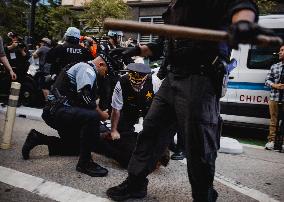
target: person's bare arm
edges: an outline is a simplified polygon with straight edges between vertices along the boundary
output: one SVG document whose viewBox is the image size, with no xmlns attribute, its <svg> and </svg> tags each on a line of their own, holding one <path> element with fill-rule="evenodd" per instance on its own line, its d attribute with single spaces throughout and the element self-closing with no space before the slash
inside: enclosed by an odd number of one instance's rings
<svg viewBox="0 0 284 202">
<path fill-rule="evenodd" d="M 12 80 L 16 80 L 17 78 L 17 76 L 14 72 L 11 66 L 10 65 L 10 64 L 6 56 L 2 56 L 4 57 L 0 57 L 0 59 L 2 63 L 6 69 L 9 73 L 11 77 Z"/>
<path fill-rule="evenodd" d="M 275 89 L 282 90 L 284 89 L 284 84 L 280 83 L 275 83 L 271 84 L 271 87 Z"/>
<path fill-rule="evenodd" d="M 111 119 L 111 136 L 113 140 L 121 138 L 120 137 L 120 135 L 117 129 L 118 124 L 120 116 L 120 110 L 118 110 L 114 108 L 112 108 Z"/>
<path fill-rule="evenodd" d="M 32 53 L 32 55 L 34 58 L 38 58 L 39 56 L 37 51 L 36 51 Z"/>
</svg>

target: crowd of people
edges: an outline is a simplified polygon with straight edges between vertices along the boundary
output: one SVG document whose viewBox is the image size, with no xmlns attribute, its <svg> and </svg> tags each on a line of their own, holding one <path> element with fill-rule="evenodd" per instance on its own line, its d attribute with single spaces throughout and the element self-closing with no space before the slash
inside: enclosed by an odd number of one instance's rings
<svg viewBox="0 0 284 202">
<path fill-rule="evenodd" d="M 76 167 L 77 171 L 93 177 L 102 177 L 108 175 L 108 170 L 94 161 L 91 152 L 96 152 L 116 160 L 120 165 L 128 170 L 128 176 L 121 184 L 108 189 L 106 193 L 111 199 L 119 201 L 131 198 L 144 198 L 147 194 L 148 180 L 147 176 L 161 165 L 167 166 L 170 158 L 168 148 L 174 148 L 172 142 L 174 134 L 178 133 L 178 145 L 171 159 L 180 160 L 186 157 L 189 181 L 192 188 L 192 197 L 194 201 L 217 201 L 218 194 L 213 185 L 217 152 L 220 146 L 221 121 L 219 103 L 224 72 L 219 69 L 221 64 L 228 63 L 231 48 L 237 49 L 239 43 L 255 43 L 258 34 L 268 34 L 257 24 L 258 18 L 258 9 L 253 0 L 210 1 L 200 2 L 177 0 L 172 0 L 163 16 L 165 24 L 215 29 L 228 29 L 229 43 L 221 43 L 188 39 L 181 39 L 160 37 L 156 42 L 140 45 L 132 39 L 124 43 L 129 47 L 121 47 L 120 42 L 123 32 L 110 30 L 108 34 L 108 40 L 102 43 L 91 37 L 80 35 L 80 30 L 74 27 L 69 27 L 66 31 L 64 37 L 64 43 L 51 48 L 51 40 L 47 38 L 41 38 L 40 46 L 32 55 L 39 58 L 40 70 L 44 76 L 50 75 L 49 80 L 43 78 L 40 83 L 46 102 L 42 116 L 47 125 L 57 130 L 59 136 L 47 136 L 33 129 L 29 133 L 22 148 L 23 159 L 30 159 L 30 150 L 39 145 L 48 145 L 49 156 L 58 155 L 79 155 Z M 23 74 L 28 66 L 26 62 L 29 54 L 19 41 L 18 36 L 13 33 L 9 35 L 13 41 L 7 47 L 9 64 L 5 63 L 6 58 L 1 60 L 9 72 L 12 79 L 22 82 Z M 157 84 L 151 73 L 151 68 L 146 64 L 133 62 L 136 56 L 157 59 L 164 55 L 164 60 L 158 74 L 159 78 L 164 81 Z M 266 83 L 274 89 L 283 89 L 282 84 L 278 84 L 278 79 L 272 79 L 273 72 L 280 72 L 283 63 L 273 66 Z M 138 133 L 133 129 L 140 117 L 144 118 L 142 131 Z M 103 122 L 109 118 L 111 122 L 111 128 L 104 127 Z M 5 57 L 0 46 L 0 54 L 1 58 Z M 273 142 L 273 134 L 268 141 Z M 11 66 L 16 67 L 14 72 Z M 271 113 L 278 110 L 274 109 Z"/>
</svg>

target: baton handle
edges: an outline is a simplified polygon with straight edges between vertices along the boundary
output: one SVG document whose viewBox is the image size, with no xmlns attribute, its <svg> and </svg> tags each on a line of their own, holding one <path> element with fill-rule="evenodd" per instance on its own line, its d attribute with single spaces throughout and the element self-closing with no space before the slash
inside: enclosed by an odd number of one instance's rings
<svg viewBox="0 0 284 202">
<path fill-rule="evenodd" d="M 109 18 L 106 18 L 104 22 L 104 29 L 111 29 L 129 32 L 137 32 L 147 34 L 156 34 L 160 36 L 165 36 L 177 38 L 187 38 L 203 40 L 214 41 L 218 42 L 223 41 L 228 41 L 229 36 L 227 32 L 223 31 L 207 29 L 199 28 L 186 27 L 182 26 L 159 24 L 150 24 L 127 20 L 121 20 Z M 281 38 L 276 36 L 257 35 L 256 44 L 265 46 L 274 45 L 281 45 L 283 42 Z"/>
</svg>

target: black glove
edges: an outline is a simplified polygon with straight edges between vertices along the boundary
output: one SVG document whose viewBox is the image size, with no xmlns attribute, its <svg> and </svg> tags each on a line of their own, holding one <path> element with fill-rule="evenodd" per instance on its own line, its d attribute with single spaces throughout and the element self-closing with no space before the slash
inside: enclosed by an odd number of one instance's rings
<svg viewBox="0 0 284 202">
<path fill-rule="evenodd" d="M 108 53 L 114 58 L 124 58 L 129 57 L 136 56 L 140 55 L 141 51 L 140 47 L 138 46 L 134 46 L 136 47 L 120 48 L 113 49 Z"/>
<path fill-rule="evenodd" d="M 234 49 L 238 49 L 238 44 L 242 43 L 245 44 L 255 44 L 256 42 L 257 36 L 260 34 L 272 36 L 274 36 L 274 32 L 272 30 L 261 27 L 255 23 L 249 22 L 250 21 L 241 20 L 243 21 L 239 21 L 231 25 L 228 30 L 229 38 L 229 45 Z"/>
</svg>

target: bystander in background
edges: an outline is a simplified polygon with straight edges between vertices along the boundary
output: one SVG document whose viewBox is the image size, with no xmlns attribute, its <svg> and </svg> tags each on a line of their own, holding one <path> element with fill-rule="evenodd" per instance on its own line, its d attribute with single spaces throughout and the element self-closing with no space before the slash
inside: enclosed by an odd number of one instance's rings
<svg viewBox="0 0 284 202">
<path fill-rule="evenodd" d="M 265 149 L 270 150 L 274 149 L 275 137 L 277 133 L 278 124 L 279 120 L 278 118 L 280 110 L 279 109 L 279 105 L 280 101 L 282 103 L 284 99 L 283 95 L 284 85 L 284 73 L 283 69 L 284 61 L 284 43 L 280 48 L 279 54 L 279 58 L 280 62 L 273 65 L 271 67 L 270 71 L 269 71 L 266 79 L 265 84 L 271 88 L 269 104 L 270 118 L 270 122 L 268 140 L 267 144 L 265 145 Z M 282 108 L 281 112 L 283 113 L 284 110 L 283 105 L 280 105 Z"/>
</svg>

